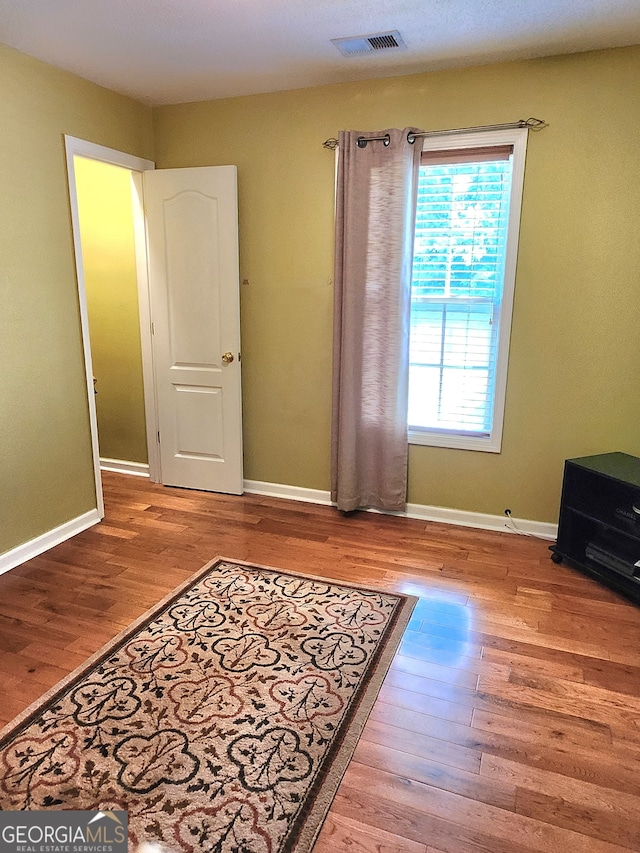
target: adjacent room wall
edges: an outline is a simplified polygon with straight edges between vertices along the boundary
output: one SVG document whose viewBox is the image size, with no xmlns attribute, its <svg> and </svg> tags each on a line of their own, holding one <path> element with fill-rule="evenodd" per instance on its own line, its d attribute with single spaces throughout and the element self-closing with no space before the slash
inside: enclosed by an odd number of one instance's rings
<svg viewBox="0 0 640 853">
<path fill-rule="evenodd" d="M 0 45 L 0 112 L 3 121 L 0 136 L 0 304 L 0 554 L 90 511 L 96 505 L 79 318 L 63 135 L 68 134 L 147 158 L 154 154 L 150 108 Z"/>
<path fill-rule="evenodd" d="M 640 312 L 640 47 L 604 51 L 154 109 L 156 160 L 158 167 L 237 164 L 239 172 L 244 419 L 245 477 L 252 479 L 327 490 L 329 471 L 334 156 L 321 143 L 342 129 L 378 130 L 411 125 L 427 130 L 483 125 L 536 116 L 550 123 L 543 131 L 530 134 L 525 183 L 503 448 L 500 454 L 421 447 L 410 448 L 409 501 L 500 515 L 508 505 L 514 516 L 556 523 L 564 458 L 615 450 L 640 454 L 638 333 Z"/>
<path fill-rule="evenodd" d="M 128 169 L 76 156 L 75 169 L 84 274 L 88 311 L 93 369 L 97 392 L 96 401 L 100 454 L 101 458 L 143 463 L 148 462 L 142 375 L 142 359 L 140 335 L 131 174 Z"/>
</svg>

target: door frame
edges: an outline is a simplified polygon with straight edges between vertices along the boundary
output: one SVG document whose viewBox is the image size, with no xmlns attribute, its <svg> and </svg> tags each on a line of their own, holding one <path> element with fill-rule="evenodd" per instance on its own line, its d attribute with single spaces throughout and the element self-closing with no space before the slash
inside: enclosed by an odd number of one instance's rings
<svg viewBox="0 0 640 853">
<path fill-rule="evenodd" d="M 135 254 L 141 342 L 145 417 L 150 481 L 160 482 L 160 465 L 157 438 L 157 417 L 153 358 L 145 218 L 143 196 L 142 171 L 155 169 L 155 162 L 68 135 L 64 135 L 77 283 L 82 343 L 86 380 L 97 507 L 100 518 L 104 518 L 104 510 L 97 420 L 90 341 L 86 286 L 82 254 L 74 157 L 79 156 L 128 169 L 132 176 L 132 189 Z"/>
</svg>

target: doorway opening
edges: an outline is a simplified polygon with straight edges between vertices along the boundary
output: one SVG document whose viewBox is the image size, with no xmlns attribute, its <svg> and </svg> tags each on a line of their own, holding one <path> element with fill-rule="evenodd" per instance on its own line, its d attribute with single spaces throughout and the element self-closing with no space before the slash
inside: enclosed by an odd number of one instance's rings
<svg viewBox="0 0 640 853">
<path fill-rule="evenodd" d="M 155 168 L 152 162 L 66 135 L 65 140 L 83 348 L 85 366 L 97 507 L 100 518 L 104 517 L 97 397 L 102 392 L 105 399 L 100 404 L 105 450 L 102 467 L 109 467 L 109 462 L 133 455 L 129 473 L 149 472 L 150 479 L 157 482 L 158 462 L 155 436 L 157 430 L 153 376 L 147 262 L 142 186 L 142 171 Z M 123 210 L 124 199 L 128 199 L 129 209 Z M 129 417 L 129 426 L 123 427 L 124 417 Z M 100 373 L 106 380 L 100 385 Z"/>
</svg>

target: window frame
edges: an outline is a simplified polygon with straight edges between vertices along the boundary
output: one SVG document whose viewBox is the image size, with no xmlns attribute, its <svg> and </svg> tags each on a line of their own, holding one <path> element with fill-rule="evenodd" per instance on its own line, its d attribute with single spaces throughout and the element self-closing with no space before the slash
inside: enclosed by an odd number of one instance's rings
<svg viewBox="0 0 640 853">
<path fill-rule="evenodd" d="M 422 151 L 450 150 L 470 148 L 488 148 L 504 145 L 513 146 L 512 174 L 504 265 L 504 278 L 500 314 L 500 324 L 497 345 L 493 422 L 491 434 L 474 436 L 467 433 L 427 428 L 422 429 L 410 428 L 408 432 L 408 444 L 500 453 L 502 446 L 508 368 L 519 235 L 528 130 L 523 128 L 475 132 L 463 132 L 423 138 Z"/>
</svg>

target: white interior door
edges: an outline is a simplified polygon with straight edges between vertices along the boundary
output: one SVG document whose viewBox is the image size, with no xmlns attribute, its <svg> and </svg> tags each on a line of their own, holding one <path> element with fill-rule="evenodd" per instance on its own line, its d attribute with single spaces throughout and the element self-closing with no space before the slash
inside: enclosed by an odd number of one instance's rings
<svg viewBox="0 0 640 853">
<path fill-rule="evenodd" d="M 150 298 L 161 482 L 167 485 L 238 494 L 243 492 L 237 202 L 237 167 L 225 166 L 148 171 L 143 174 L 147 229 Z"/>
</svg>

